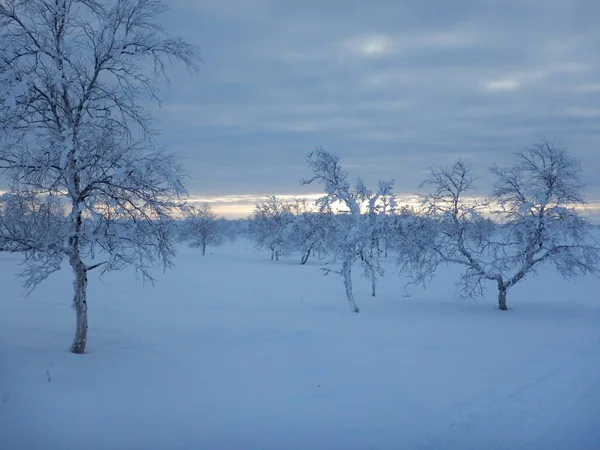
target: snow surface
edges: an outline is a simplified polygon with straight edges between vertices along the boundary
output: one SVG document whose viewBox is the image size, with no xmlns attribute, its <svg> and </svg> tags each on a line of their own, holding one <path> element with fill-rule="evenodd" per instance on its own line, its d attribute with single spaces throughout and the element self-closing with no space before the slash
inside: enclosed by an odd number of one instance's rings
<svg viewBox="0 0 600 450">
<path fill-rule="evenodd" d="M 349 313 L 340 276 L 321 276 L 318 260 L 301 267 L 298 255 L 272 263 L 267 253 L 256 253 L 249 242 L 241 241 L 208 251 L 204 259 L 197 250 L 182 248 L 174 269 L 161 276 L 155 287 L 137 281 L 130 271 L 90 277 L 90 321 L 88 355 L 74 355 L 67 352 L 74 332 L 70 273 L 67 269 L 53 276 L 26 299 L 20 298 L 20 287 L 13 277 L 18 269 L 18 255 L 0 254 L 0 450 L 108 449 L 549 449 L 600 450 L 600 280 L 590 277 L 566 283 L 548 267 L 508 292 L 509 312 L 496 310 L 493 286 L 484 299 L 474 300 L 454 297 L 454 269 L 444 269 L 427 289 L 413 288 L 407 298 L 390 260 L 385 263 L 387 273 L 378 286 L 378 298 L 369 297 L 370 281 L 355 276 L 355 293 L 361 314 Z"/>
</svg>

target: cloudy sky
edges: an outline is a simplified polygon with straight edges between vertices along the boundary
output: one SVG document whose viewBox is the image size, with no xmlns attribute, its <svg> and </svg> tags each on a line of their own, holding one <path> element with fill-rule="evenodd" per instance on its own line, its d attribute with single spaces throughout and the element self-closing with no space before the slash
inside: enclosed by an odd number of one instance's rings
<svg viewBox="0 0 600 450">
<path fill-rule="evenodd" d="M 184 159 L 192 196 L 213 199 L 221 214 L 242 214 L 250 211 L 257 195 L 317 193 L 318 187 L 300 188 L 299 181 L 308 174 L 304 156 L 318 145 L 338 154 L 349 171 L 371 183 L 379 179 L 395 179 L 399 196 L 414 193 L 431 165 L 450 164 L 458 156 L 469 159 L 485 185 L 489 164 L 511 162 L 511 153 L 544 137 L 568 148 L 582 161 L 589 202 L 600 202 L 600 1 L 596 0 L 360 0 L 168 0 L 171 9 L 165 16 L 166 27 L 198 46 L 203 60 L 198 75 L 191 76 L 183 70 L 172 71 L 172 86 L 164 90 L 162 108 L 153 108 L 165 144 Z"/>
</svg>

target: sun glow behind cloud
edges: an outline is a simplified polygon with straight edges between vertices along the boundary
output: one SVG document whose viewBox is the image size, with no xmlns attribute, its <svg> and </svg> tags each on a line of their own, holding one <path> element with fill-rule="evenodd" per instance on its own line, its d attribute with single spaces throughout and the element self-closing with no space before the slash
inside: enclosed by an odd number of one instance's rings
<svg viewBox="0 0 600 450">
<path fill-rule="evenodd" d="M 421 49 L 443 49 L 467 47 L 474 45 L 476 38 L 474 34 L 467 31 L 460 31 L 450 30 L 448 31 L 438 32 L 395 34 L 361 34 L 348 39 L 343 42 L 345 49 L 351 53 L 366 57 L 379 57 L 399 53 L 409 53 Z"/>
<path fill-rule="evenodd" d="M 508 78 L 509 79 L 503 79 L 489 80 L 482 82 L 482 86 L 485 90 L 492 91 L 513 91 L 518 89 L 521 87 L 521 83 L 517 80 Z"/>
<path fill-rule="evenodd" d="M 367 56 L 373 56 L 382 55 L 391 52 L 391 40 L 387 37 L 383 35 L 373 35 L 371 36 L 362 36 L 357 38 L 350 43 L 351 48 Z"/>
</svg>

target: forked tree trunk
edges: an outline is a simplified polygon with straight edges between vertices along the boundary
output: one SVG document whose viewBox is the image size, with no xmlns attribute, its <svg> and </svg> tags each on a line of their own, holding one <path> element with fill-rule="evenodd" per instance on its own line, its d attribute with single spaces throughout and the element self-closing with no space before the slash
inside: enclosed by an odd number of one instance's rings
<svg viewBox="0 0 600 450">
<path fill-rule="evenodd" d="M 354 299 L 352 287 L 351 272 L 351 267 L 352 263 L 350 259 L 346 258 L 343 263 L 342 269 L 344 280 L 346 294 L 349 305 L 352 312 L 358 313 L 359 309 L 356 304 Z"/>
<path fill-rule="evenodd" d="M 500 310 L 507 310 L 506 297 L 506 293 L 507 291 L 503 281 L 502 280 L 498 280 L 498 305 Z"/>
</svg>

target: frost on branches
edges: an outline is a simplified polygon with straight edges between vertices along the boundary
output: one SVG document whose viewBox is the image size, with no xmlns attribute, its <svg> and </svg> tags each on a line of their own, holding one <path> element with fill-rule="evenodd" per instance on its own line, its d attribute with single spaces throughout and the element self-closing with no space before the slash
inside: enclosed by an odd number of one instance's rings
<svg viewBox="0 0 600 450">
<path fill-rule="evenodd" d="M 281 201 L 276 196 L 270 196 L 264 201 L 256 205 L 255 210 L 251 218 L 249 227 L 249 234 L 256 243 L 256 247 L 270 250 L 271 254 L 271 260 L 278 261 L 280 256 L 285 254 L 290 245 L 289 236 L 289 232 L 294 219 L 290 205 Z"/>
<path fill-rule="evenodd" d="M 207 246 L 218 246 L 222 244 L 226 230 L 223 223 L 218 220 L 209 203 L 204 202 L 197 207 L 188 207 L 185 213 L 186 217 L 183 226 L 182 234 L 184 240 L 188 242 L 192 248 L 201 248 L 202 256 L 205 256 Z"/>
<path fill-rule="evenodd" d="M 34 246 L 39 250 L 38 254 L 42 254 L 51 259 L 60 254 L 61 240 L 60 236 L 64 235 L 64 230 L 66 222 L 59 197 L 50 195 L 43 198 L 28 191 L 19 191 L 0 195 L 0 251 L 27 253 Z M 60 262 L 60 257 L 56 257 L 57 261 Z"/>
<path fill-rule="evenodd" d="M 195 67 L 196 56 L 193 48 L 178 38 L 170 37 L 156 21 L 165 8 L 160 0 L 117 0 L 110 2 L 63 0 L 0 1 L 0 169 L 10 179 L 12 195 L 35 201 L 29 208 L 32 229 L 22 235 L 17 232 L 23 228 L 13 221 L 8 245 L 27 253 L 24 275 L 25 288 L 32 289 L 66 259 L 73 270 L 75 295 L 73 301 L 77 322 L 76 334 L 71 350 L 75 353 L 84 353 L 87 340 L 87 274 L 91 269 L 116 270 L 132 264 L 144 278 L 151 278 L 148 269 L 156 263 L 169 267 L 173 255 L 171 215 L 185 192 L 181 180 L 181 169 L 174 156 L 159 151 L 154 146 L 150 119 L 139 103 L 140 96 L 157 97 L 156 81 L 164 76 L 165 61 L 179 61 L 191 68 Z M 55 222 L 61 223 L 57 232 L 48 232 Z M 52 219 L 48 223 L 39 216 L 49 217 L 52 209 Z"/>
<path fill-rule="evenodd" d="M 278 261 L 280 256 L 300 251 L 301 256 L 300 261 L 302 265 L 306 264 L 311 255 L 317 254 L 322 259 L 329 251 L 331 221 L 329 215 L 314 210 L 306 199 L 298 198 L 288 202 L 283 201 L 274 196 L 272 196 L 257 204 L 249 224 L 249 237 L 255 241 L 257 248 L 271 250 L 271 260 Z"/>
<path fill-rule="evenodd" d="M 305 265 L 311 256 L 317 254 L 321 258 L 330 253 L 329 244 L 331 243 L 330 234 L 333 228 L 333 224 L 331 215 L 316 211 L 306 199 L 295 199 L 290 208 L 294 216 L 294 220 L 289 230 L 290 235 L 289 240 L 293 249 L 299 251 L 301 255 L 300 264 Z"/>
<path fill-rule="evenodd" d="M 547 142 L 543 142 L 517 154 L 517 163 L 511 167 L 505 168 L 494 167 L 492 171 L 497 179 L 491 199 L 500 206 L 493 212 L 500 224 L 502 240 L 492 246 L 494 253 L 493 273 L 496 277 L 499 293 L 499 309 L 506 309 L 506 291 L 530 273 L 534 273 L 537 266 L 546 263 L 553 264 L 560 274 L 567 279 L 586 274 L 597 274 L 600 250 L 591 233 L 591 223 L 580 214 L 585 207 L 579 164 L 566 150 L 558 148 Z"/>
<path fill-rule="evenodd" d="M 460 160 L 450 168 L 439 167 L 432 169 L 430 177 L 422 184 L 430 190 L 423 197 L 422 216 L 412 230 L 413 239 L 403 240 L 398 257 L 398 263 L 402 271 L 412 277 L 412 282 L 423 283 L 432 277 L 439 264 L 458 264 L 464 269 L 457 286 L 468 295 L 480 293 L 486 280 L 496 284 L 498 291 L 498 305 L 500 310 L 507 310 L 507 291 L 543 264 L 551 262 L 565 279 L 587 274 L 597 274 L 600 250 L 591 233 L 591 224 L 580 214 L 585 205 L 583 198 L 579 164 L 565 151 L 545 141 L 516 155 L 517 161 L 513 166 L 505 168 L 494 167 L 492 171 L 496 179 L 492 195 L 482 202 L 468 196 L 473 190 L 473 179 L 469 166 Z"/>
<path fill-rule="evenodd" d="M 303 181 L 303 185 L 317 182 L 323 185 L 326 195 L 316 201 L 320 211 L 330 213 L 333 220 L 332 244 L 330 247 L 342 261 L 342 268 L 339 274 L 343 276 L 347 300 L 352 312 L 359 312 L 353 294 L 351 273 L 354 263 L 359 260 L 366 274 L 371 277 L 373 286 L 373 296 L 376 276 L 384 273 L 379 263 L 379 252 L 374 243 L 374 238 L 382 228 L 384 223 L 383 216 L 383 200 L 391 196 L 392 192 L 393 182 L 379 182 L 378 190 L 372 193 L 359 178 L 353 187 L 348 180 L 348 174 L 341 166 L 337 156 L 319 148 L 309 154 L 308 159 L 309 166 L 313 173 L 313 177 Z M 336 206 L 343 208 L 339 213 L 332 215 L 333 211 Z M 364 208 L 366 213 L 361 213 Z"/>
</svg>

